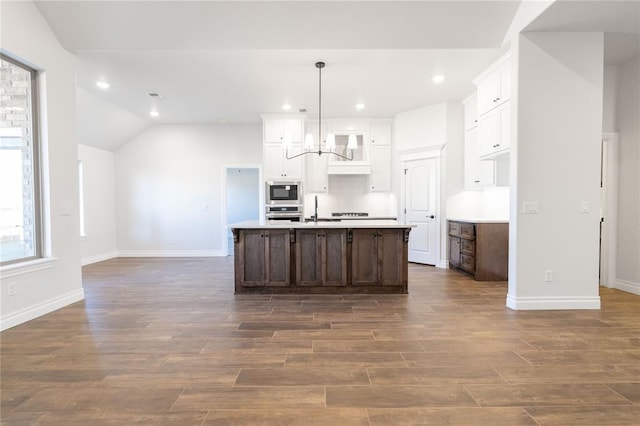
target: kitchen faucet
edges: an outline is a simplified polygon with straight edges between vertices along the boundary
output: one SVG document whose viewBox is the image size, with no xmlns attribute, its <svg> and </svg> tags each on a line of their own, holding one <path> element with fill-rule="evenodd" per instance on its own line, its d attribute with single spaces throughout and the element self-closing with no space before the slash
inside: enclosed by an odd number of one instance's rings
<svg viewBox="0 0 640 426">
<path fill-rule="evenodd" d="M 318 197 L 316 194 L 314 197 L 314 214 L 313 219 L 314 217 L 314 222 L 318 222 Z"/>
</svg>

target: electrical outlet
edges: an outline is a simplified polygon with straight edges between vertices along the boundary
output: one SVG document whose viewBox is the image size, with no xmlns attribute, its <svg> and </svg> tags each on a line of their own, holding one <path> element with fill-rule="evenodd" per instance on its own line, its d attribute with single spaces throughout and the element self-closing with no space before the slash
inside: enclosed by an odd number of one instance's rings
<svg viewBox="0 0 640 426">
<path fill-rule="evenodd" d="M 544 282 L 552 282 L 552 270 L 545 270 L 544 275 Z"/>
<path fill-rule="evenodd" d="M 9 283 L 8 284 L 8 296 L 15 296 L 16 294 L 16 284 L 15 282 L 11 282 Z"/>
</svg>

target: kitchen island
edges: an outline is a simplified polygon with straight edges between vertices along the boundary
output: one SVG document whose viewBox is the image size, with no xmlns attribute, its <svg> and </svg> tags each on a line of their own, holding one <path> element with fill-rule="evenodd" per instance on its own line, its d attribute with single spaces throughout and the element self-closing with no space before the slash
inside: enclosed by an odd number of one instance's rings
<svg viewBox="0 0 640 426">
<path fill-rule="evenodd" d="M 322 293 L 339 294 L 362 293 L 407 293 L 407 279 L 408 265 L 407 256 L 409 232 L 414 225 L 402 224 L 392 220 L 362 221 L 351 220 L 347 222 L 338 221 L 318 222 L 292 222 L 272 224 L 254 221 L 240 223 L 229 226 L 234 236 L 235 265 L 235 293 Z"/>
</svg>

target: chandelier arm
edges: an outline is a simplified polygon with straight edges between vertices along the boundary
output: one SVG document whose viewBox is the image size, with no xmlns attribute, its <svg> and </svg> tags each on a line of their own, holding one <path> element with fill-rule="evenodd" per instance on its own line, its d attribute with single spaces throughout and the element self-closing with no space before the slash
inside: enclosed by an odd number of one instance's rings
<svg viewBox="0 0 640 426">
<path fill-rule="evenodd" d="M 320 155 L 325 154 L 332 154 L 339 157 L 349 161 L 353 161 L 353 152 L 351 153 L 351 157 L 345 156 L 335 152 L 331 151 L 320 151 L 322 150 L 314 151 L 307 151 L 291 156 L 289 156 L 288 152 L 288 148 L 286 148 L 285 151 L 285 155 L 286 159 L 292 159 L 308 154 L 316 154 Z"/>
</svg>

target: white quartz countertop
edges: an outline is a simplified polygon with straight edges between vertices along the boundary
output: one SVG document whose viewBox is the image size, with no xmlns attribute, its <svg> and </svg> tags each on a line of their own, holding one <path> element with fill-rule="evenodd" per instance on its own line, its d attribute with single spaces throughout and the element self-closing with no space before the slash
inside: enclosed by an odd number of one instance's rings
<svg viewBox="0 0 640 426">
<path fill-rule="evenodd" d="M 307 222 L 267 223 L 263 221 L 246 221 L 228 225 L 229 229 L 302 229 L 325 228 L 387 228 L 391 229 L 406 228 L 411 228 L 417 226 L 412 224 L 406 224 L 393 220 L 346 220 L 348 221 Z"/>
<path fill-rule="evenodd" d="M 464 222 L 473 223 L 509 223 L 509 220 L 499 219 L 484 219 L 464 218 L 465 219 L 457 218 L 447 218 L 448 221 Z"/>
</svg>

